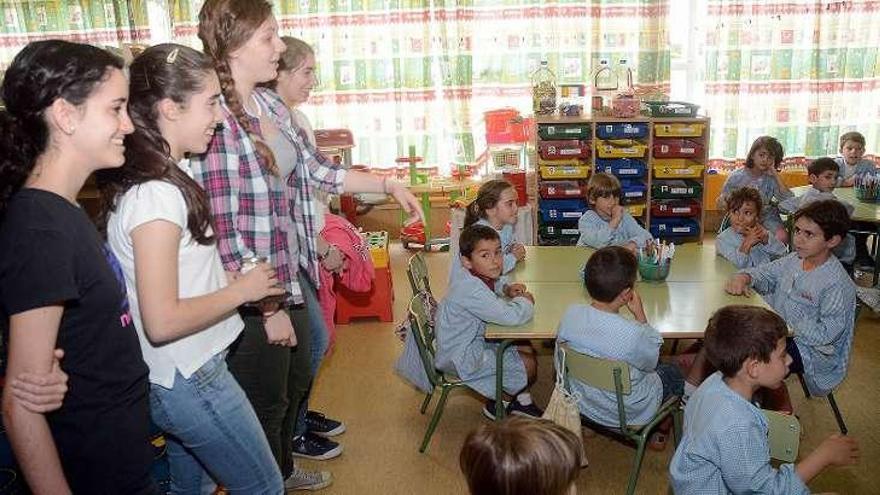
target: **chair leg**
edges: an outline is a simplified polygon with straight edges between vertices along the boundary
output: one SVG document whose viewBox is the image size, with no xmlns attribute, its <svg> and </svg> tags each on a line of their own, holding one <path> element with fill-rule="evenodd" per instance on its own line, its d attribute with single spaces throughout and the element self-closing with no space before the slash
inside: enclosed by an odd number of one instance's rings
<svg viewBox="0 0 880 495">
<path fill-rule="evenodd" d="M 420 453 L 424 453 L 442 415 L 445 405 L 448 393 L 450 389 L 449 387 L 442 387 L 441 394 L 435 409 L 419 450 Z"/>
<path fill-rule="evenodd" d="M 420 408 L 420 413 L 423 414 L 425 413 L 428 406 L 433 396 L 433 391 L 431 392 L 426 394 L 426 396 Z"/>
<path fill-rule="evenodd" d="M 802 387 L 804 394 L 806 398 L 811 398 L 811 395 L 805 381 L 805 379 L 802 373 L 798 373 L 797 376 Z"/>
<path fill-rule="evenodd" d="M 648 438 L 647 432 L 645 435 L 640 437 L 637 442 L 637 447 L 635 457 L 633 461 L 633 466 L 630 473 L 626 495 L 633 495 L 637 484 Z"/>
<path fill-rule="evenodd" d="M 673 432 L 674 444 L 676 448 L 679 446 L 681 439 L 683 435 L 683 406 L 679 406 L 679 408 L 673 412 Z"/>
<path fill-rule="evenodd" d="M 829 392 L 827 398 L 829 402 L 836 420 L 838 426 L 840 431 L 845 436 L 848 432 L 847 428 L 841 414 L 834 398 L 833 393 Z"/>
</svg>

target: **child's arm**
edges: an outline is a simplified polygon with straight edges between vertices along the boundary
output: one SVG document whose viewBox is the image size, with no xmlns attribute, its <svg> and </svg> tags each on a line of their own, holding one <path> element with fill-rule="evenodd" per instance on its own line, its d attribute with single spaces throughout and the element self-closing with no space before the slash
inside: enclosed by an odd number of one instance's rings
<svg viewBox="0 0 880 495">
<path fill-rule="evenodd" d="M 766 244 L 763 248 L 766 252 L 770 254 L 771 259 L 776 259 L 786 255 L 788 252 L 788 246 L 781 241 L 773 235 L 769 235 Z"/>
<path fill-rule="evenodd" d="M 859 447 L 855 439 L 851 437 L 834 434 L 827 438 L 812 452 L 803 460 L 795 466 L 795 470 L 803 482 L 807 483 L 827 467 L 832 466 L 843 466 L 856 464 L 860 456 Z"/>
<path fill-rule="evenodd" d="M 716 249 L 719 254 L 730 262 L 739 269 L 743 269 L 751 266 L 751 260 L 749 256 L 750 248 L 743 251 L 743 244 L 747 242 L 747 238 L 738 234 L 730 227 L 717 236 L 716 241 Z"/>
<path fill-rule="evenodd" d="M 783 181 L 781 176 L 774 166 L 768 170 L 768 174 L 774 179 L 775 183 L 775 188 L 776 190 L 774 194 L 777 200 L 782 200 L 786 198 L 789 198 L 794 196 L 788 187 Z"/>
<path fill-rule="evenodd" d="M 820 292 L 819 300 L 814 302 L 818 305 L 818 314 L 814 317 L 806 317 L 799 320 L 789 322 L 793 329 L 798 340 L 810 346 L 824 346 L 832 344 L 839 339 L 841 334 L 853 331 L 856 302 L 855 288 L 850 280 L 844 280 L 830 285 L 827 289 Z"/>
<path fill-rule="evenodd" d="M 778 470 L 773 468 L 770 462 L 766 433 L 756 425 L 747 428 L 742 426 L 734 427 L 720 433 L 713 439 L 718 445 L 718 459 L 712 459 L 719 468 L 726 487 L 734 494 L 749 494 L 758 493 L 770 495 L 809 494 L 808 489 L 791 464 L 783 464 Z"/>
<path fill-rule="evenodd" d="M 462 305 L 479 319 L 487 323 L 512 326 L 523 324 L 532 318 L 534 311 L 534 304 L 524 295 L 506 300 L 487 290 L 479 289 L 472 292 L 471 297 L 463 298 Z"/>
<path fill-rule="evenodd" d="M 652 235 L 640 225 L 638 223 L 628 212 L 624 212 L 623 217 L 622 225 L 624 237 L 628 240 L 626 241 L 635 243 L 636 247 L 645 246 L 645 244 L 653 239 Z"/>
<path fill-rule="evenodd" d="M 744 270 L 738 273 L 735 277 L 742 275 L 748 275 L 749 279 L 749 284 L 754 290 L 760 294 L 767 294 L 775 291 L 777 283 L 783 271 L 786 267 L 789 258 L 785 257 L 771 262 Z"/>
<path fill-rule="evenodd" d="M 586 246 L 596 248 L 601 248 L 610 245 L 614 236 L 614 229 L 611 228 L 608 222 L 604 221 L 595 211 L 589 210 L 582 215 L 578 223 L 578 227 L 580 234 L 577 244 L 579 246 Z"/>
</svg>

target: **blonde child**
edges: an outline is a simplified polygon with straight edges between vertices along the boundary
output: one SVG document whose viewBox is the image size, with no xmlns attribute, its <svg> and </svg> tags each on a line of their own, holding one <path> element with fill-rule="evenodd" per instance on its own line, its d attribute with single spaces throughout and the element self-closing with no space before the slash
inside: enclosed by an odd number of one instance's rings
<svg viewBox="0 0 880 495">
<path fill-rule="evenodd" d="M 758 189 L 763 202 L 761 222 L 767 230 L 784 243 L 788 242 L 787 234 L 777 208 L 773 205 L 794 195 L 782 181 L 777 169 L 784 157 L 784 151 L 782 146 L 775 138 L 768 136 L 761 136 L 754 141 L 747 156 L 745 167 L 739 169 L 730 174 L 723 187 L 718 200 L 718 207 L 723 210 L 726 204 L 727 198 L 734 190 L 748 186 Z"/>
<path fill-rule="evenodd" d="M 524 245 L 515 241 L 513 227 L 517 221 L 518 208 L 517 203 L 518 195 L 516 189 L 508 181 L 495 179 L 482 184 L 475 199 L 467 206 L 464 224 L 465 228 L 471 225 L 484 225 L 495 229 L 500 237 L 503 256 L 503 275 L 513 270 L 516 264 L 524 259 L 526 253 Z"/>
<path fill-rule="evenodd" d="M 728 196 L 726 204 L 730 222 L 730 226 L 717 235 L 716 242 L 716 251 L 740 269 L 761 265 L 786 254 L 788 250 L 787 246 L 778 240 L 775 236 L 771 236 L 761 223 L 760 218 L 763 205 L 760 194 L 757 190 L 751 187 L 745 187 L 735 190 Z"/>
<path fill-rule="evenodd" d="M 577 493 L 575 482 L 580 472 L 581 452 L 580 442 L 574 433 L 550 421 L 510 417 L 500 422 L 482 425 L 468 435 L 462 448 L 459 459 L 460 467 L 466 478 L 470 494 L 475 495 L 491 494 L 496 495 L 573 495 Z"/>
<path fill-rule="evenodd" d="M 489 399 L 483 412 L 488 417 L 494 419 L 496 390 L 496 347 L 501 344 L 488 342 L 483 338 L 487 323 L 506 325 L 520 325 L 530 320 L 534 312 L 534 300 L 522 284 L 505 285 L 502 279 L 502 248 L 498 233 L 494 228 L 483 225 L 471 225 L 463 230 L 460 237 L 460 259 L 463 269 L 460 275 L 453 278 L 444 298 L 439 304 L 436 315 L 436 364 L 438 369 L 455 374 L 465 381 L 468 386 Z M 517 398 L 507 406 L 510 413 L 539 417 L 543 412 L 532 403 L 528 388 L 536 380 L 537 364 L 534 349 L 527 343 L 506 349 L 503 362 L 504 392 Z"/>
<path fill-rule="evenodd" d="M 612 175 L 604 173 L 595 173 L 588 183 L 587 198 L 591 208 L 582 215 L 578 223 L 578 229 L 581 234 L 576 245 L 598 248 L 614 245 L 623 246 L 633 252 L 652 238 L 651 234 L 639 225 L 624 207 L 620 205 L 621 185 L 617 178 Z"/>
<path fill-rule="evenodd" d="M 798 464 L 782 464 L 778 470 L 770 465 L 767 422 L 762 411 L 752 404 L 752 397 L 760 388 L 780 388 L 793 360 L 787 353 L 788 324 L 781 317 L 769 310 L 753 306 L 728 306 L 717 311 L 710 320 L 705 335 L 705 348 L 710 361 L 719 371 L 708 377 L 690 399 L 685 409 L 684 436 L 673 457 L 670 467 L 671 484 L 676 494 L 721 493 L 808 494 L 806 483 L 829 466 L 854 464 L 859 458 L 857 442 L 850 437 L 832 435 Z"/>
</svg>

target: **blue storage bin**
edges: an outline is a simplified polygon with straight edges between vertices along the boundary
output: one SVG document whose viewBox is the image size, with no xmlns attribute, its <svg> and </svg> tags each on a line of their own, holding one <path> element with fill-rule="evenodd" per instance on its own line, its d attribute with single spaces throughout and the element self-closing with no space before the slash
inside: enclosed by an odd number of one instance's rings
<svg viewBox="0 0 880 495">
<path fill-rule="evenodd" d="M 587 204 L 585 199 L 539 199 L 539 208 L 543 222 L 576 222 L 587 208 Z"/>
<path fill-rule="evenodd" d="M 648 135 L 648 123 L 600 123 L 596 124 L 596 135 L 601 139 L 633 139 L 646 138 Z"/>
<path fill-rule="evenodd" d="M 700 232 L 699 223 L 695 220 L 687 218 L 652 218 L 649 232 L 656 238 L 676 238 L 693 237 L 698 236 Z"/>
<path fill-rule="evenodd" d="M 621 203 L 627 204 L 630 203 L 635 203 L 644 202 L 647 196 L 647 186 L 643 182 L 636 180 L 621 180 Z"/>
<path fill-rule="evenodd" d="M 644 160 L 627 158 L 613 159 L 608 159 L 596 158 L 596 171 L 611 174 L 621 179 L 635 179 L 645 177 L 647 170 L 647 166 Z"/>
</svg>

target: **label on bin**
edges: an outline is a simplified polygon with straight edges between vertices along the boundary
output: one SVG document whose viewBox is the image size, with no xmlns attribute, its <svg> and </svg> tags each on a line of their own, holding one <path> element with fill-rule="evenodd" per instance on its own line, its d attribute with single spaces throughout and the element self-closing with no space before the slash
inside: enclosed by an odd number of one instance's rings
<svg viewBox="0 0 880 495">
<path fill-rule="evenodd" d="M 581 212 L 563 212 L 562 215 L 563 218 L 579 218 L 583 215 L 582 214 Z"/>
<path fill-rule="evenodd" d="M 674 227 L 671 229 L 673 233 L 688 233 L 690 232 L 690 228 L 688 227 Z"/>
<path fill-rule="evenodd" d="M 640 191 L 630 191 L 624 193 L 624 197 L 628 198 L 635 197 L 640 197 L 644 195 L 644 192 Z"/>
<path fill-rule="evenodd" d="M 618 174 L 621 175 L 635 175 L 639 173 L 638 169 L 632 168 L 623 168 L 618 170 Z"/>
<path fill-rule="evenodd" d="M 680 149 L 681 154 L 682 153 L 690 154 L 694 154 L 696 150 L 692 147 L 688 147 L 686 148 L 684 147 Z"/>
<path fill-rule="evenodd" d="M 562 149 L 558 151 L 559 155 L 578 155 L 580 154 L 580 150 L 576 148 L 571 148 L 567 149 Z"/>
<path fill-rule="evenodd" d="M 672 214 L 673 213 L 690 213 L 692 208 L 688 207 L 675 207 L 671 209 Z"/>
</svg>

